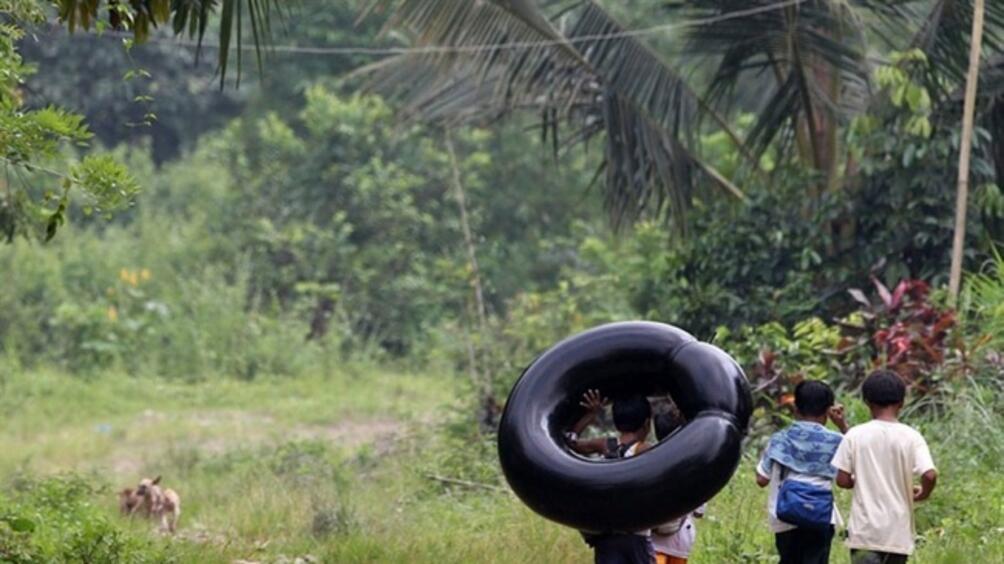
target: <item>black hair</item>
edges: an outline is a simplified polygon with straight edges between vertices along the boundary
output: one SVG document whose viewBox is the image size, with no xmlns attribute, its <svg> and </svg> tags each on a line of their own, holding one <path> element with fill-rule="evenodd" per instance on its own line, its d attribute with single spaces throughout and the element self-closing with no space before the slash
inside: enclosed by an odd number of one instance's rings
<svg viewBox="0 0 1004 564">
<path fill-rule="evenodd" d="M 634 432 L 640 430 L 651 416 L 651 406 L 646 398 L 642 396 L 635 396 L 614 401 L 612 411 L 614 425 L 619 432 Z"/>
<path fill-rule="evenodd" d="M 834 403 L 834 393 L 830 386 L 821 381 L 815 380 L 806 380 L 799 383 L 796 387 L 794 392 L 795 400 L 795 405 L 799 413 L 806 416 L 813 417 L 825 416 L 828 410 Z"/>
<path fill-rule="evenodd" d="M 671 434 L 685 423 L 681 415 L 670 412 L 666 412 L 658 415 L 654 418 L 654 425 L 656 438 L 660 441 Z"/>
<path fill-rule="evenodd" d="M 885 407 L 902 403 L 905 397 L 906 391 L 905 383 L 900 375 L 890 370 L 879 370 L 870 374 L 865 380 L 862 386 L 862 394 L 865 402 L 876 406 Z"/>
</svg>

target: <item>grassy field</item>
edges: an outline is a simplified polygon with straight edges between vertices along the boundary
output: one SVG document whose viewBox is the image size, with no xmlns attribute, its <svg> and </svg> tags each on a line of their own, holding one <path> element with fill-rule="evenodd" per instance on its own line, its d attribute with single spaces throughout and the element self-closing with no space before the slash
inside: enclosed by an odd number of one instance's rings
<svg viewBox="0 0 1004 564">
<path fill-rule="evenodd" d="M 576 533 L 537 518 L 501 487 L 490 441 L 448 426 L 461 394 L 459 380 L 350 367 L 342 373 L 323 378 L 185 383 L 112 375 L 86 381 L 52 372 L 5 375 L 0 400 L 0 469 L 5 491 L 18 491 L 19 484 L 44 476 L 63 475 L 67 484 L 85 482 L 83 513 L 103 519 L 141 552 L 156 555 L 155 560 L 183 562 L 361 562 L 384 561 L 459 562 L 588 562 L 591 557 Z M 926 419 L 921 428 L 930 437 L 943 477 L 935 498 L 917 512 L 922 539 L 914 563 L 1004 562 L 1004 481 L 1000 476 L 1001 430 L 988 428 L 1002 418 L 976 399 L 942 420 Z M 694 562 L 772 562 L 772 539 L 763 522 L 764 494 L 751 482 L 751 461 L 746 461 L 731 484 L 710 504 L 708 517 L 700 524 Z M 116 514 L 115 490 L 157 473 L 182 495 L 183 513 L 177 537 L 160 537 L 146 523 L 125 521 Z M 37 511 L 38 537 L 59 543 L 54 514 Z M 438 478 L 461 478 L 487 487 L 454 486 Z M 847 562 L 846 550 L 835 544 L 833 562 Z"/>
</svg>

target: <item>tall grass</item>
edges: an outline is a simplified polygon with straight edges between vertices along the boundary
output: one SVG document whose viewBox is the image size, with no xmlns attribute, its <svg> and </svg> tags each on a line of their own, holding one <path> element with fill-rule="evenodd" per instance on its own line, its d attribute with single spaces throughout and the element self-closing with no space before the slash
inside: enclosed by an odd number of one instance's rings
<svg viewBox="0 0 1004 564">
<path fill-rule="evenodd" d="M 88 381 L 51 371 L 12 374 L 0 399 L 0 476 L 6 483 L 0 514 L 13 507 L 32 513 L 39 500 L 18 495 L 12 484 L 27 477 L 73 471 L 88 484 L 72 514 L 119 539 L 123 552 L 134 549 L 179 562 L 281 561 L 309 555 L 322 562 L 414 561 L 419 562 L 588 562 L 590 552 L 577 533 L 536 516 L 503 487 L 491 439 L 462 424 L 440 426 L 455 404 L 456 382 L 450 377 L 393 374 L 371 367 L 301 378 L 209 379 L 191 384 L 141 376 L 102 375 Z M 1004 415 L 1000 398 L 989 388 L 973 384 L 963 388 L 944 417 L 913 414 L 905 422 L 918 427 L 931 445 L 942 478 L 932 498 L 917 509 L 919 547 L 912 563 L 1004 562 L 1004 512 L 1000 462 L 1004 453 Z M 732 480 L 708 505 L 708 517 L 700 521 L 693 562 L 776 562 L 765 515 L 765 492 L 753 483 L 754 446 Z M 163 474 L 165 483 L 182 493 L 183 512 L 179 536 L 171 540 L 154 534 L 146 524 L 117 517 L 113 491 L 151 474 Z M 55 520 L 39 523 L 56 528 L 44 532 L 46 547 L 69 546 L 68 524 Z M 855 422 L 867 417 L 858 399 L 843 397 Z M 459 478 L 490 487 L 466 487 L 439 482 L 434 476 Z M 835 540 L 832 563 L 848 563 L 848 551 Z M 837 503 L 846 512 L 850 497 L 841 491 Z"/>
</svg>

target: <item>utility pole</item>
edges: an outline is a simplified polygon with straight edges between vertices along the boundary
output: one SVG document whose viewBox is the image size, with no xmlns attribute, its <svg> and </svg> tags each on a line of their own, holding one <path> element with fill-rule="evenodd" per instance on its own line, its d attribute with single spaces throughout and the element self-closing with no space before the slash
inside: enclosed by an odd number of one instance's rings
<svg viewBox="0 0 1004 564">
<path fill-rule="evenodd" d="M 950 303 L 954 307 L 957 303 L 961 285 L 962 264 L 964 252 L 972 143 L 976 99 L 979 77 L 985 9 L 985 0 L 975 0 L 974 7 L 969 69 L 966 87 L 960 153 L 954 237 L 950 275 Z"/>
</svg>

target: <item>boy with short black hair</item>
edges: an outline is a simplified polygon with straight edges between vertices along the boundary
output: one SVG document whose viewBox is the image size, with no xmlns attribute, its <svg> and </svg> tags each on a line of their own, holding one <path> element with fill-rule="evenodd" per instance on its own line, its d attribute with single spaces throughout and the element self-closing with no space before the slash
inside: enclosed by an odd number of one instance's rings
<svg viewBox="0 0 1004 564">
<path fill-rule="evenodd" d="M 633 396 L 613 402 L 612 411 L 614 426 L 618 432 L 618 437 L 582 439 L 578 435 L 591 425 L 609 402 L 606 398 L 602 398 L 598 390 L 588 390 L 584 395 L 580 405 L 586 408 L 586 412 L 566 436 L 572 450 L 584 455 L 601 454 L 606 458 L 623 458 L 635 455 L 647 449 L 646 439 L 649 433 L 652 412 L 650 402 L 644 396 Z"/>
<path fill-rule="evenodd" d="M 678 409 L 673 405 L 670 410 L 656 415 L 653 419 L 653 427 L 655 432 L 656 440 L 661 442 L 680 428 L 685 424 L 685 419 Z"/>
<path fill-rule="evenodd" d="M 848 540 L 853 564 L 904 564 L 914 549 L 914 530 L 913 505 L 928 498 L 936 485 L 937 473 L 926 441 L 916 430 L 898 421 L 898 415 L 903 406 L 906 390 L 904 380 L 894 371 L 882 370 L 869 374 L 862 387 L 862 395 L 871 412 L 872 420 L 849 430 L 832 461 L 838 472 L 836 480 L 838 486 L 853 490 L 852 505 L 848 529 Z M 914 476 L 920 476 L 920 486 L 914 486 Z"/>
<path fill-rule="evenodd" d="M 582 454 L 601 454 L 606 458 L 625 458 L 637 455 L 649 447 L 646 441 L 651 425 L 651 405 L 644 396 L 636 396 L 615 400 L 612 409 L 614 425 L 618 432 L 616 437 L 588 439 L 580 439 L 578 435 L 594 421 L 608 402 L 597 390 L 588 390 L 580 403 L 587 411 L 566 436 L 570 448 Z M 596 564 L 650 564 L 655 560 L 649 530 L 635 532 L 612 532 L 600 534 L 583 534 L 586 541 L 593 549 Z"/>
<path fill-rule="evenodd" d="M 834 406 L 834 393 L 825 382 L 807 380 L 798 384 L 795 389 L 796 422 L 773 435 L 756 468 L 756 482 L 761 487 L 770 486 L 767 504 L 769 526 L 775 534 L 775 544 L 780 556 L 780 564 L 827 564 L 835 525 L 840 523 L 840 517 L 835 505 L 828 515 L 820 515 L 822 522 L 810 526 L 797 526 L 778 518 L 778 502 L 788 481 L 800 482 L 799 487 L 812 487 L 816 496 L 825 497 L 832 503 L 832 483 L 837 471 L 830 463 L 842 439 L 842 435 L 824 428 L 828 418 L 844 433 L 847 429 L 842 406 Z"/>
</svg>

